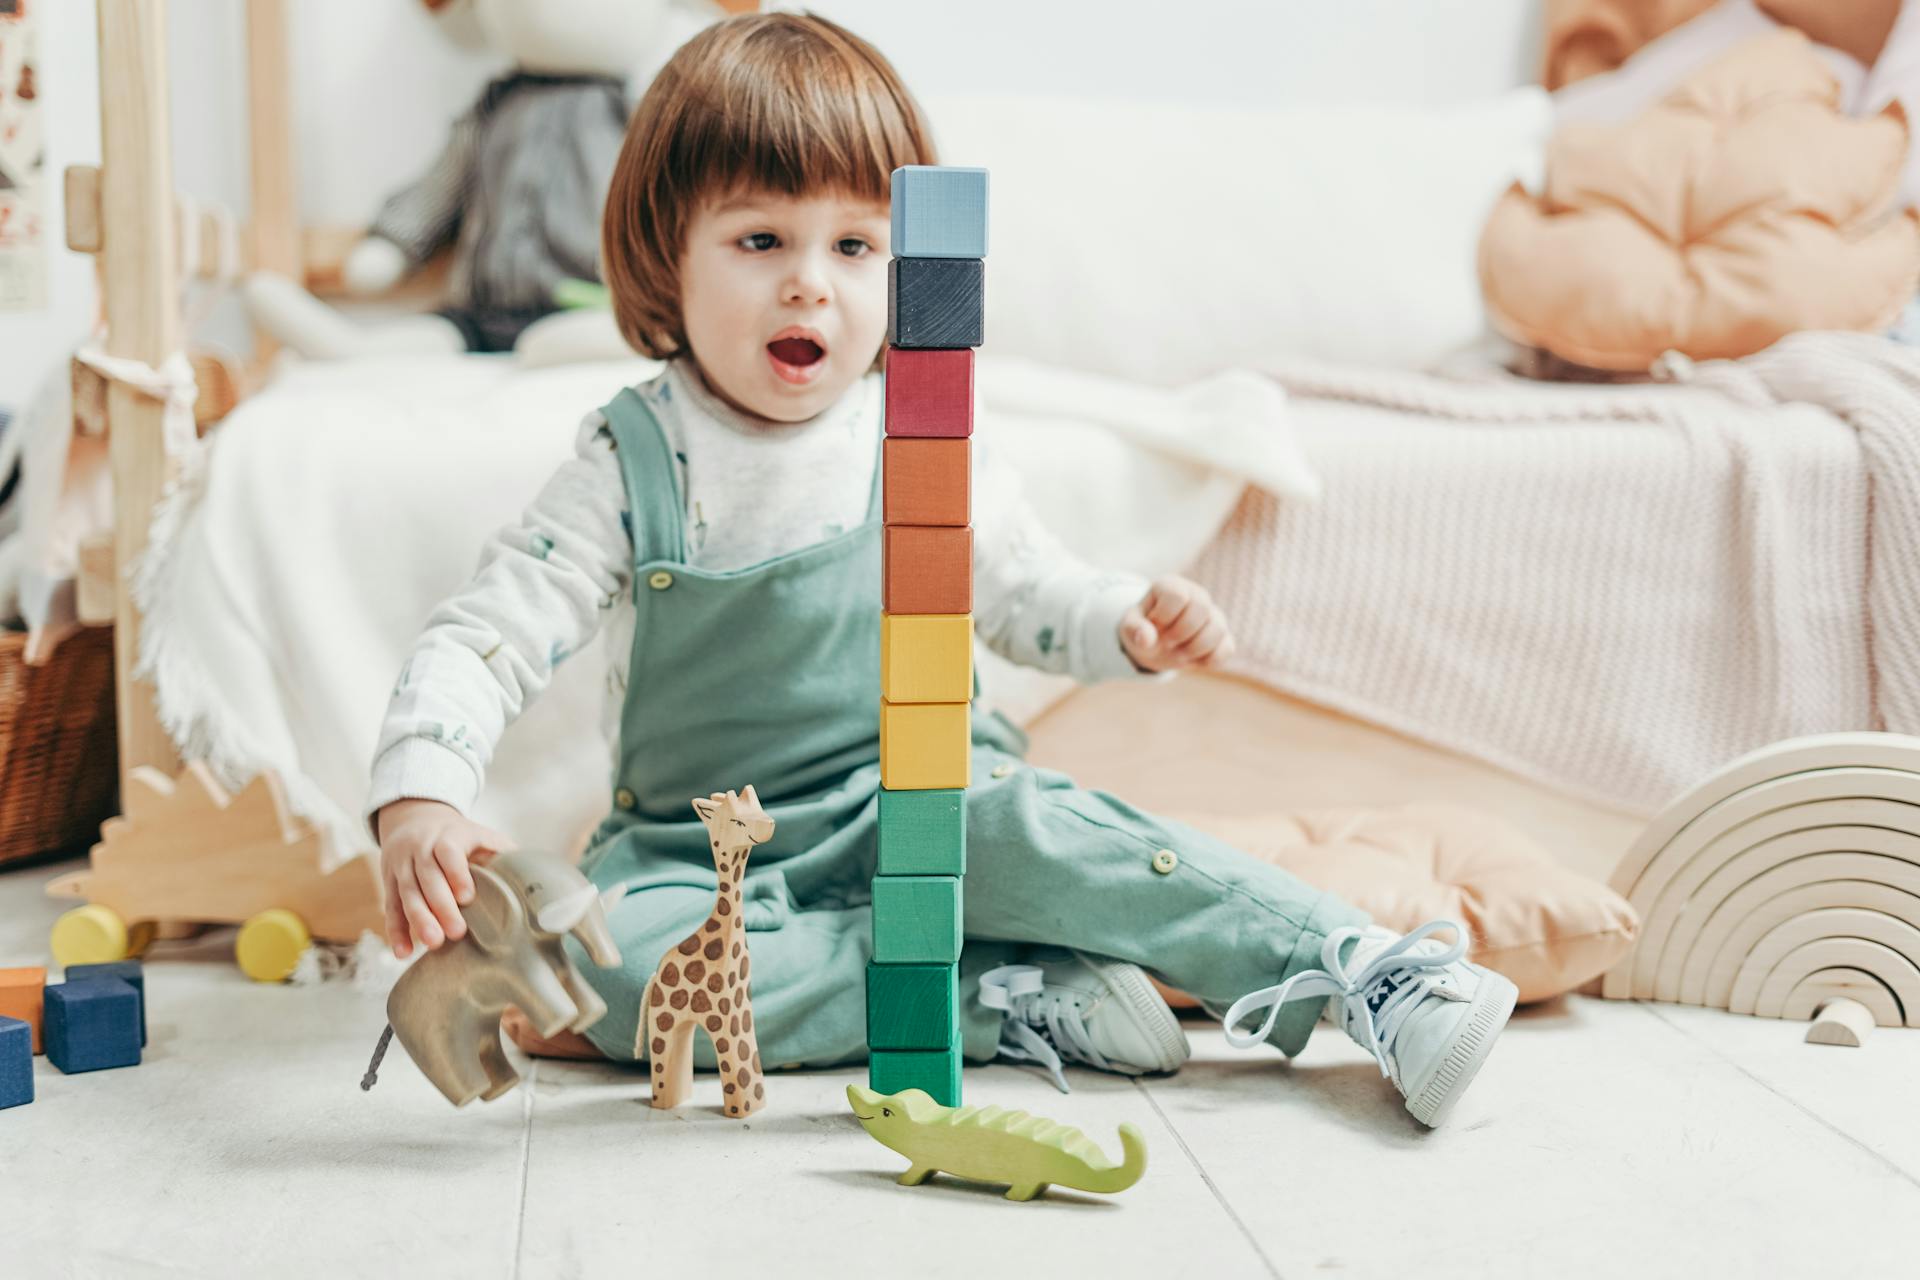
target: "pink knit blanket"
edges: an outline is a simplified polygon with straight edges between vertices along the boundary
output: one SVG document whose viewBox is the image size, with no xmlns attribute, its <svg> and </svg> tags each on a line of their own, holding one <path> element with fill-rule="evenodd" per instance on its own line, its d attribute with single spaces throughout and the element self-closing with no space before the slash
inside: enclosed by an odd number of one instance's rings
<svg viewBox="0 0 1920 1280">
<path fill-rule="evenodd" d="M 1597 387 L 1306 367 L 1285 376 L 1295 426 L 1325 486 L 1317 505 L 1287 504 L 1253 489 L 1194 569 L 1236 618 L 1241 672 L 1272 686 L 1606 803 L 1648 811 L 1732 757 L 1785 736 L 1853 728 L 1920 732 L 1920 353 L 1877 337 L 1801 333 L 1745 361 L 1667 365 L 1662 384 Z"/>
</svg>

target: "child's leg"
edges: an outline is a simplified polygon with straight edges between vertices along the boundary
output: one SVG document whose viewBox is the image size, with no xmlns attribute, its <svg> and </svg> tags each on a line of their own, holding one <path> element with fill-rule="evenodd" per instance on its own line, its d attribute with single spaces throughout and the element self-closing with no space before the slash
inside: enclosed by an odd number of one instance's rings
<svg viewBox="0 0 1920 1280">
<path fill-rule="evenodd" d="M 871 953 L 871 906 L 798 905 L 788 892 L 782 874 L 772 869 L 746 878 L 744 911 L 751 960 L 750 996 L 762 1060 L 766 1067 L 826 1066 L 866 1059 L 866 969 Z M 713 887 L 684 882 L 653 885 L 633 891 L 609 908 L 609 926 L 623 957 L 619 969 L 599 970 L 570 942 L 569 953 L 608 1006 L 608 1013 L 585 1034 L 609 1058 L 632 1061 L 639 1003 L 661 957 L 704 921 L 714 905 Z M 969 946 L 962 963 L 962 989 L 977 988 L 977 974 L 1006 961 L 1014 949 L 999 945 Z M 969 1028 L 964 1049 L 969 1060 L 990 1061 L 998 1044 L 998 1016 Z M 694 1062 L 700 1070 L 716 1067 L 712 1042 L 697 1035 Z"/>
<path fill-rule="evenodd" d="M 967 792 L 968 866 L 963 894 L 967 938 L 1043 942 L 1139 963 L 1219 1012 L 1240 996 L 1320 965 L 1328 932 L 1368 921 L 1361 911 L 1186 825 L 1153 817 L 1101 792 L 1079 789 L 1065 776 L 984 746 L 975 749 L 973 787 Z M 1284 1009 L 1269 1040 L 1288 1055 L 1302 1048 L 1324 1001 L 1301 1001 Z M 962 1015 L 970 1044 L 977 1027 L 997 1027 L 999 1014 L 980 1005 L 972 989 L 963 985 Z"/>
</svg>

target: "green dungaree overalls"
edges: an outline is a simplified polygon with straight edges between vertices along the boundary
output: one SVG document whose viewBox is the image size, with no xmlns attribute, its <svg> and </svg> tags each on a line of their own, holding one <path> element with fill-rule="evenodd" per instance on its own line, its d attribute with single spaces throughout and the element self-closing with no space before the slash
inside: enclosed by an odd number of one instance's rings
<svg viewBox="0 0 1920 1280">
<path fill-rule="evenodd" d="M 865 971 L 871 949 L 870 881 L 876 866 L 881 548 L 878 470 L 866 523 L 839 536 L 743 569 L 716 573 L 686 565 L 685 505 L 668 441 L 641 395 L 627 389 L 605 409 L 625 481 L 633 539 L 636 624 L 621 723 L 614 808 L 594 836 L 582 866 L 600 888 L 623 890 L 608 912 L 624 965 L 600 971 L 576 949 L 575 958 L 610 1010 L 587 1036 L 612 1058 L 632 1059 L 639 1001 L 660 957 L 708 917 L 717 885 L 706 833 L 690 806 L 691 798 L 752 784 L 777 829 L 753 854 L 744 884 L 755 1022 L 766 1066 L 826 1066 L 865 1059 Z M 959 1017 L 965 1058 L 978 1062 L 994 1057 L 1002 1014 L 978 1004 L 978 975 L 1039 943 L 1135 961 L 1216 1008 L 1318 963 L 1327 932 L 1366 920 L 1356 909 L 1183 824 L 1158 819 L 1023 760 L 1025 735 L 995 712 L 974 715 Z M 1303 1046 L 1320 1006 L 1303 1001 L 1284 1010 L 1270 1041 L 1289 1054 Z M 713 1068 L 712 1045 L 696 1036 L 696 1064 Z M 1154 869 L 1162 848 L 1179 858 L 1170 873 Z"/>
</svg>

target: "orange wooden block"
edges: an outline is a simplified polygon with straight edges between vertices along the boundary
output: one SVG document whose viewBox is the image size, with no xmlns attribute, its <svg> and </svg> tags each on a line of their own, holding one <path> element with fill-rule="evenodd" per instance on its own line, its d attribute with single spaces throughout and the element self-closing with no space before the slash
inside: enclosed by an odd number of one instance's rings
<svg viewBox="0 0 1920 1280">
<path fill-rule="evenodd" d="M 0 1016 L 22 1020 L 31 1027 L 32 1053 L 43 1053 L 42 1040 L 43 1005 L 46 971 L 44 967 L 0 968 Z"/>
<path fill-rule="evenodd" d="M 883 517 L 887 524 L 926 526 L 964 526 L 970 523 L 970 440 L 962 439 L 887 437 L 883 447 Z"/>
<path fill-rule="evenodd" d="M 883 610 L 893 614 L 964 614 L 972 611 L 972 528 L 889 525 L 885 527 L 883 566 L 884 587 Z"/>
</svg>

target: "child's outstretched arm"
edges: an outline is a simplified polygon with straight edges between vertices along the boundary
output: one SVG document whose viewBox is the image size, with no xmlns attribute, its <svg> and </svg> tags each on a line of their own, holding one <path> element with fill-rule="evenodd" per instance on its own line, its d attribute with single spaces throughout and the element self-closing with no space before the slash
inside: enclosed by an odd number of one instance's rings
<svg viewBox="0 0 1920 1280">
<path fill-rule="evenodd" d="M 976 635 L 991 649 L 1014 662 L 1088 682 L 1215 665 L 1232 654 L 1233 642 L 1226 618 L 1200 585 L 1175 574 L 1151 582 L 1138 575 L 1096 570 L 1075 556 L 1040 522 L 1022 492 L 1018 477 L 977 434 L 974 438 L 974 614 Z"/>
<path fill-rule="evenodd" d="M 376 747 L 368 806 L 379 842 L 390 935 L 396 954 L 407 956 L 416 942 L 430 949 L 465 932 L 458 908 L 471 900 L 472 884 L 466 865 L 476 851 L 501 850 L 506 839 L 465 818 L 478 797 L 496 744 L 505 729 L 548 685 L 558 664 L 589 642 L 630 581 L 632 549 L 623 483 L 610 432 L 596 412 L 580 427 L 575 456 L 556 470 L 521 519 L 490 538 L 474 578 L 435 609 L 396 682 Z"/>
</svg>

